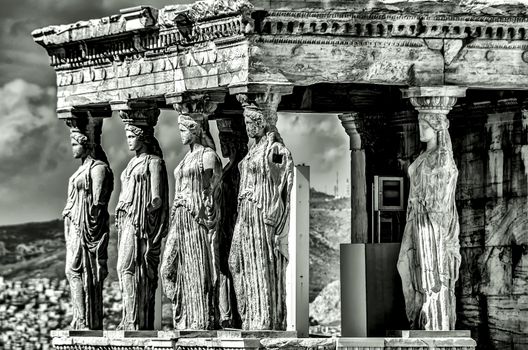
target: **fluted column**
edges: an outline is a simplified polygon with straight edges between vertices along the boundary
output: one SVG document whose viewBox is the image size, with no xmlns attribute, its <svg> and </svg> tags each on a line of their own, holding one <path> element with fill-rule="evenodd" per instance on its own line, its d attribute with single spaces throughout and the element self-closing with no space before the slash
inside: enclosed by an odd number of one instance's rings
<svg viewBox="0 0 528 350">
<path fill-rule="evenodd" d="M 347 113 L 338 116 L 350 139 L 350 151 L 351 171 L 350 184 L 351 206 L 351 243 L 368 243 L 368 218 L 366 205 L 367 201 L 366 180 L 366 165 L 365 150 L 362 141 L 361 132 L 363 132 L 363 122 L 359 117 L 358 113 Z"/>
<path fill-rule="evenodd" d="M 461 260 L 459 237 L 459 220 L 455 200 L 455 194 L 458 172 L 453 156 L 451 141 L 448 130 L 449 124 L 447 115 L 459 97 L 465 96 L 465 88 L 453 86 L 441 86 L 437 87 L 415 87 L 402 90 L 403 98 L 408 98 L 419 113 L 420 140 L 426 144 L 426 149 L 410 166 L 410 186 L 406 225 L 397 266 L 401 277 L 408 318 L 412 329 L 439 330 L 454 330 L 456 319 L 456 302 L 454 290 L 458 279 Z"/>
</svg>

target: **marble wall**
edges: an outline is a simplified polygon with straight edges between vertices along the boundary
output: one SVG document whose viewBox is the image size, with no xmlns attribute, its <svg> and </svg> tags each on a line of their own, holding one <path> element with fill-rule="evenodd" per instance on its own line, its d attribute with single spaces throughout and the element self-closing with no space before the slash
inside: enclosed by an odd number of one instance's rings
<svg viewBox="0 0 528 350">
<path fill-rule="evenodd" d="M 457 198 L 461 229 L 460 235 L 462 262 L 457 290 L 458 329 L 471 329 L 481 349 L 528 349 L 528 217 L 527 160 L 522 151 L 526 148 L 528 132 L 521 108 L 515 99 L 456 106 L 451 115 L 451 130 L 454 152 L 459 170 Z"/>
<path fill-rule="evenodd" d="M 528 349 L 528 113 L 516 98 L 491 98 L 488 102 L 478 98 L 485 93 L 468 92 L 470 97 L 460 100 L 449 115 L 453 150 L 459 173 L 457 188 L 457 204 L 460 220 L 460 237 L 462 261 L 459 280 L 457 284 L 457 329 L 471 329 L 473 337 L 478 339 L 478 349 Z M 376 156 L 367 157 L 367 166 L 373 167 L 376 173 L 389 168 L 391 174 L 405 177 L 408 166 L 421 152 L 417 124 L 417 113 L 411 110 L 410 105 L 407 111 L 392 113 L 386 121 L 385 129 L 387 133 L 380 138 L 386 141 L 374 147 Z M 394 168 L 394 158 L 398 166 Z"/>
</svg>

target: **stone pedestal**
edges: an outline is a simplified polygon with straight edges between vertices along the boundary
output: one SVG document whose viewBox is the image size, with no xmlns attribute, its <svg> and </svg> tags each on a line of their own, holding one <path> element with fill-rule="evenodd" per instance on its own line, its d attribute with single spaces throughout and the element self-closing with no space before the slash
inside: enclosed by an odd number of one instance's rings
<svg viewBox="0 0 528 350">
<path fill-rule="evenodd" d="M 396 265 L 400 243 L 384 243 L 380 244 L 340 244 L 341 288 L 341 334 L 345 337 L 375 337 L 384 336 L 387 329 L 394 329 L 406 324 L 404 299 L 401 290 L 401 283 L 396 269 Z"/>
<path fill-rule="evenodd" d="M 336 350 L 350 349 L 361 350 L 368 350 L 395 349 L 402 350 L 407 349 L 420 350 L 424 349 L 461 350 L 471 350 L 476 348 L 476 342 L 470 337 L 470 331 L 465 330 L 441 331 L 405 330 L 407 331 L 389 331 L 387 337 L 367 338 L 337 338 Z"/>
<path fill-rule="evenodd" d="M 196 350 L 211 349 L 217 350 L 258 349 L 267 349 L 310 350 L 314 349 L 323 350 L 336 350 L 335 338 L 297 338 L 297 332 L 291 331 L 249 331 L 234 329 L 232 330 L 206 331 L 197 330 L 151 331 L 52 331 L 51 335 L 53 339 L 52 343 L 55 349 L 62 350 L 94 350 L 101 349 L 138 350 L 147 349 L 151 350 L 160 349 Z"/>
</svg>

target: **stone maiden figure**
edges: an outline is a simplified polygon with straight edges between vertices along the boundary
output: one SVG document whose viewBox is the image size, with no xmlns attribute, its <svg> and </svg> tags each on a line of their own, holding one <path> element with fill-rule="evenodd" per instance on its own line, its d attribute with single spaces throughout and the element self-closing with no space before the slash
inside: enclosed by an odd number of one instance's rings
<svg viewBox="0 0 528 350">
<path fill-rule="evenodd" d="M 276 115 L 268 111 L 265 113 L 256 106 L 245 104 L 244 111 L 247 134 L 256 141 L 239 165 L 240 173 L 240 183 L 238 201 L 238 216 L 235 226 L 229 259 L 230 270 L 233 276 L 239 312 L 242 320 L 242 328 L 248 330 L 282 330 L 286 329 L 285 275 L 288 258 L 288 232 L 289 202 L 293 179 L 293 162 L 290 151 L 286 148 L 275 126 Z"/>
<path fill-rule="evenodd" d="M 454 287 L 457 280 L 461 258 L 459 250 L 459 227 L 458 216 L 455 204 L 455 191 L 458 172 L 454 159 L 448 128 L 449 122 L 443 114 L 427 113 L 419 113 L 420 141 L 427 143 L 427 149 L 409 166 L 410 189 L 407 212 L 407 220 L 397 266 L 401 277 L 408 318 L 412 329 L 441 330 L 453 330 L 456 320 Z"/>
<path fill-rule="evenodd" d="M 81 164 L 74 174 L 69 178 L 67 203 L 63 212 L 66 247 L 66 258 L 65 271 L 70 287 L 73 310 L 72 329 L 102 329 L 103 323 L 103 301 L 102 296 L 103 282 L 108 273 L 107 266 L 107 251 L 109 235 L 109 224 L 108 203 L 113 187 L 113 176 L 105 153 L 96 139 L 100 136 L 102 120 L 89 119 L 83 131 L 75 126 L 82 121 L 69 121 L 71 144 L 74 158 L 81 160 Z"/>
<path fill-rule="evenodd" d="M 151 330 L 154 326 L 154 311 L 155 295 L 158 279 L 158 269 L 162 240 L 166 236 L 168 225 L 168 183 L 166 169 L 161 149 L 154 135 L 153 127 L 157 121 L 159 110 L 155 109 L 142 112 L 138 119 L 127 119 L 127 112 L 120 112 L 126 123 L 126 135 L 129 149 L 137 154 L 129 162 L 126 168 L 121 175 L 121 191 L 116 210 L 116 223 L 118 234 L 118 254 L 117 271 L 122 292 L 123 308 L 123 317 L 118 329 L 127 330 Z"/>
<path fill-rule="evenodd" d="M 190 149 L 174 171 L 175 181 L 175 196 L 172 209 L 169 233 L 163 257 L 161 272 L 165 294 L 172 301 L 174 329 L 214 329 L 216 325 L 216 288 L 218 276 L 218 250 L 217 235 L 219 215 L 219 181 L 221 174 L 221 163 L 216 153 L 213 141 L 203 124 L 184 114 L 179 115 L 179 127 L 183 144 L 188 145 Z"/>
<path fill-rule="evenodd" d="M 220 208 L 221 212 L 219 226 L 219 267 L 220 271 L 219 280 L 218 300 L 220 323 L 222 328 L 240 328 L 241 322 L 237 307 L 236 298 L 232 277 L 229 267 L 228 259 L 235 225 L 238 214 L 237 208 L 240 179 L 240 172 L 238 166 L 240 162 L 248 152 L 248 140 L 243 119 L 230 118 L 228 119 L 217 119 L 222 156 L 230 161 L 222 168 L 221 185 L 221 203 Z"/>
</svg>

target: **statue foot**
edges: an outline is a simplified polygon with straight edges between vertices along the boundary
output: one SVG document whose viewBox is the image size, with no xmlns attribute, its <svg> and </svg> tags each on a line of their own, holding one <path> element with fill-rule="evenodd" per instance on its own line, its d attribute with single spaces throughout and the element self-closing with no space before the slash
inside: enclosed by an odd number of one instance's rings
<svg viewBox="0 0 528 350">
<path fill-rule="evenodd" d="M 130 331 L 138 330 L 138 329 L 137 325 L 133 322 L 129 322 L 124 320 L 118 325 L 117 330 L 121 330 Z"/>
<path fill-rule="evenodd" d="M 88 328 L 84 319 L 75 319 L 71 321 L 70 328 L 73 330 L 88 330 Z"/>
<path fill-rule="evenodd" d="M 226 319 L 226 320 L 221 321 L 221 327 L 222 329 L 233 328 L 232 323 L 230 319 Z"/>
</svg>

